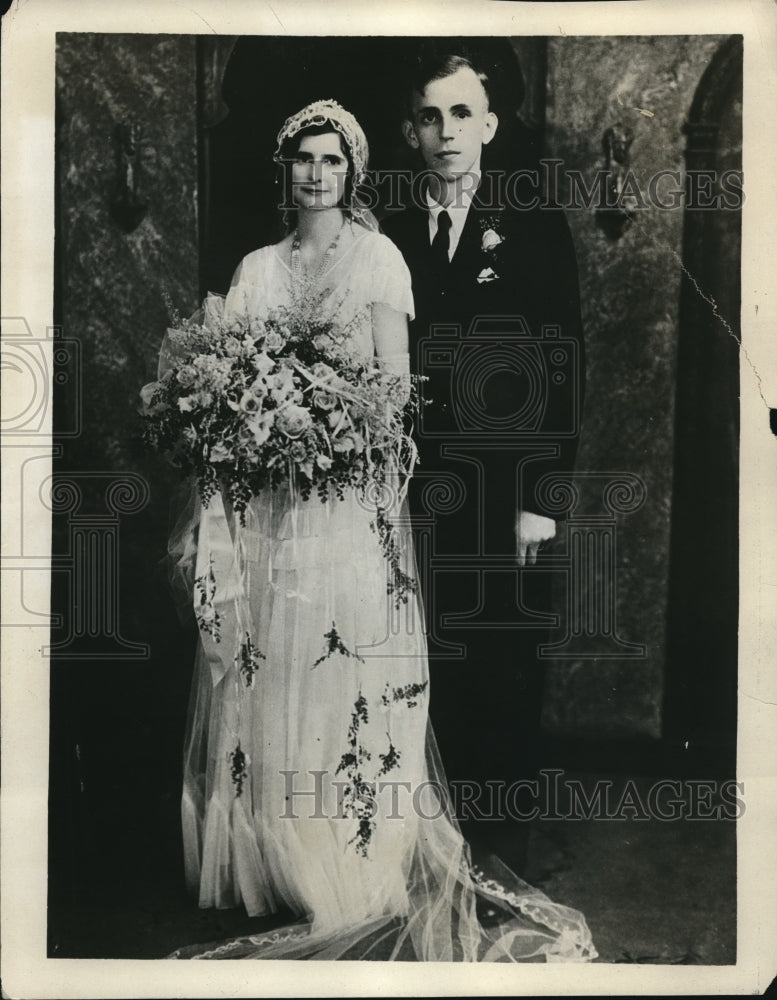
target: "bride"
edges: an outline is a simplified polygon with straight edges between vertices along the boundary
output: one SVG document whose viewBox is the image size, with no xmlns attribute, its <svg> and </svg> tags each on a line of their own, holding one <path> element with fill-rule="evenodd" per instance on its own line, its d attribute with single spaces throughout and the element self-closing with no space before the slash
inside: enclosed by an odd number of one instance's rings
<svg viewBox="0 0 777 1000">
<path fill-rule="evenodd" d="M 218 493 L 205 508 L 194 495 L 170 542 L 171 554 L 197 605 L 197 585 L 211 581 L 213 604 L 223 624 L 219 643 L 206 628 L 200 632 L 185 740 L 182 812 L 186 878 L 201 907 L 244 907 L 250 916 L 290 911 L 295 919 L 281 931 L 178 949 L 174 957 L 251 958 L 364 958 L 436 961 L 589 960 L 596 956 L 583 915 L 552 901 L 508 871 L 476 871 L 452 813 L 428 715 L 430 693 L 422 610 L 414 592 L 399 612 L 387 585 L 387 560 L 372 529 L 378 499 L 347 489 L 343 497 L 303 498 L 293 484 L 265 490 L 250 501 L 244 526 Z M 260 323 L 276 308 L 314 304 L 340 329 L 348 331 L 348 351 L 401 376 L 409 388 L 407 324 L 413 309 L 409 272 L 397 248 L 381 234 L 358 198 L 367 162 L 367 140 L 353 116 L 334 101 L 316 101 L 287 120 L 279 134 L 275 157 L 291 190 L 288 236 L 243 258 L 222 308 L 224 316 Z M 395 494 L 391 518 L 403 542 L 401 559 L 411 574 L 413 561 L 405 504 Z M 247 631 L 261 657 L 248 685 L 233 650 Z"/>
</svg>

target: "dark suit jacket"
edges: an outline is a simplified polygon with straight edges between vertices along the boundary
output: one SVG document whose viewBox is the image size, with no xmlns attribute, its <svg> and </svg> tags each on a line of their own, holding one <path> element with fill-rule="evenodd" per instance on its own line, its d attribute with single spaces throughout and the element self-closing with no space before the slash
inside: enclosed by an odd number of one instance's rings
<svg viewBox="0 0 777 1000">
<path fill-rule="evenodd" d="M 501 537 L 500 546 L 511 542 L 516 507 L 558 518 L 560 513 L 543 507 L 535 490 L 544 473 L 572 472 L 583 405 L 584 358 L 576 259 L 567 221 L 559 209 L 493 209 L 481 196 L 483 182 L 470 207 L 455 255 L 443 273 L 436 269 L 430 247 L 427 209 L 415 206 L 386 218 L 381 227 L 402 252 L 411 274 L 416 316 L 410 327 L 410 369 L 429 378 L 422 395 L 433 402 L 424 407 L 416 436 L 420 461 L 415 478 L 431 477 L 462 466 L 445 453 L 457 448 L 479 451 L 485 465 L 480 515 Z M 501 241 L 491 252 L 484 249 L 485 243 Z M 496 277 L 485 281 L 489 269 Z"/>
</svg>

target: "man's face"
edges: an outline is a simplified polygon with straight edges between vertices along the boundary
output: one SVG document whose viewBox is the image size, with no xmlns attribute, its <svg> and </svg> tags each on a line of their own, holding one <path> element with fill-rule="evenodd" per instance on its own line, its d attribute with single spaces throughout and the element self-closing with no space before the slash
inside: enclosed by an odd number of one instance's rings
<svg viewBox="0 0 777 1000">
<path fill-rule="evenodd" d="M 404 130 L 406 139 L 412 147 L 420 150 L 426 166 L 449 182 L 477 168 L 483 145 L 491 141 L 498 123 L 495 113 L 489 111 L 486 93 L 475 72 L 468 67 L 461 67 L 452 75 L 430 82 L 422 93 L 414 92 L 411 105 L 411 120 L 405 122 Z"/>
</svg>

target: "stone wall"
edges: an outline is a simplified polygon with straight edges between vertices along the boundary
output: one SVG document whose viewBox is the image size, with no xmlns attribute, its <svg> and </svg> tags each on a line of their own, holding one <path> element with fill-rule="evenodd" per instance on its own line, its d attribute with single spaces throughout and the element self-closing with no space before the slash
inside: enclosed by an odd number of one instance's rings
<svg viewBox="0 0 777 1000">
<path fill-rule="evenodd" d="M 196 41 L 193 36 L 70 34 L 57 36 L 57 132 L 58 211 L 56 236 L 58 317 L 67 335 L 81 341 L 85 433 L 74 450 L 79 465 L 88 460 L 108 469 L 136 468 L 136 455 L 130 451 L 136 424 L 137 389 L 154 375 L 156 354 L 168 320 L 165 295 L 183 312 L 195 308 L 198 291 Z M 131 124 L 137 127 L 133 172 L 137 198 L 147 206 L 143 219 L 128 233 L 112 213 L 120 177 L 116 140 L 116 126 Z"/>
<path fill-rule="evenodd" d="M 546 704 L 546 723 L 566 734 L 658 737 L 661 732 L 672 484 L 675 383 L 680 299 L 683 207 L 673 209 L 643 208 L 619 238 L 608 234 L 598 224 L 594 207 L 567 212 L 578 255 L 588 359 L 587 396 L 577 469 L 585 472 L 635 473 L 645 484 L 648 499 L 638 511 L 619 516 L 617 530 L 617 629 L 622 639 L 647 646 L 644 659 L 569 660 L 553 665 Z M 632 129 L 631 167 L 642 188 L 661 169 L 684 171 L 684 125 L 700 78 L 723 39 L 718 36 L 589 38 L 555 37 L 548 40 L 546 155 L 563 160 L 564 169 L 580 170 L 588 186 L 604 163 L 602 142 L 605 131 L 617 123 Z M 584 504 L 594 513 L 603 509 L 593 490 L 581 480 Z M 558 196 L 566 200 L 569 187 L 562 184 Z"/>
<path fill-rule="evenodd" d="M 132 808 L 142 815 L 155 794 L 165 795 L 175 822 L 175 797 L 169 791 L 180 779 L 180 750 L 194 635 L 179 628 L 164 565 L 171 489 L 177 477 L 163 462 L 146 454 L 140 439 L 139 388 L 156 376 L 158 349 L 169 321 L 166 297 L 184 314 L 195 309 L 199 292 L 197 52 L 194 36 L 67 33 L 56 37 L 56 146 L 55 317 L 65 336 L 79 341 L 81 362 L 78 378 L 82 407 L 81 434 L 65 441 L 54 471 L 66 478 L 76 476 L 83 492 L 82 509 L 106 518 L 108 484 L 125 473 L 143 477 L 149 498 L 142 510 L 118 516 L 115 560 L 118 592 L 109 600 L 99 558 L 91 559 L 82 574 L 94 584 L 93 598 L 109 606 L 123 641 L 149 646 L 147 658 L 121 660 L 98 636 L 92 643 L 92 659 L 77 657 L 53 662 L 51 694 L 52 802 L 68 816 L 77 802 L 103 800 L 105 814 L 127 815 L 125 828 L 140 837 Z M 135 127 L 131 187 L 144 209 L 134 221 L 116 208 L 127 164 L 120 161 L 116 127 Z M 62 573 L 53 574 L 53 609 L 61 614 L 63 629 L 52 629 L 53 642 L 65 639 L 80 599 Z M 68 552 L 68 517 L 54 516 L 54 553 Z M 73 408 L 72 381 L 55 389 L 55 408 Z M 158 851 L 159 817 L 150 813 L 147 850 Z M 79 827 L 87 854 L 93 830 Z M 51 844 L 54 856 L 65 848 L 56 837 Z"/>
</svg>

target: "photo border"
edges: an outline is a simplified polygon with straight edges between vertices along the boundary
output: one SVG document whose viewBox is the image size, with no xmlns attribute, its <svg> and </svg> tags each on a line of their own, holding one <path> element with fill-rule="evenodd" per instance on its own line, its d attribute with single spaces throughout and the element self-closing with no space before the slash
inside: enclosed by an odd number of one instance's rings
<svg viewBox="0 0 777 1000">
<path fill-rule="evenodd" d="M 773 3 L 701 0 L 680 5 L 669 2 L 518 3 L 514 2 L 386 2 L 378 9 L 355 3 L 255 3 L 249 10 L 237 0 L 203 0 L 193 10 L 171 2 L 86 3 L 68 8 L 51 0 L 17 0 L 2 21 L 2 318 L 22 317 L 43 344 L 50 370 L 52 345 L 44 337 L 53 325 L 54 145 L 54 65 L 56 32 L 216 34 L 615 35 L 743 34 L 744 38 L 744 202 L 742 220 L 742 328 L 740 475 L 740 616 L 737 778 L 745 784 L 746 813 L 738 822 L 737 962 L 735 966 L 561 965 L 483 966 L 316 962 L 313 971 L 298 962 L 275 961 L 256 966 L 227 962 L 199 965 L 161 960 L 48 959 L 46 955 L 49 660 L 40 654 L 48 630 L 34 627 L 3 630 L 2 769 L 2 927 L 4 992 L 9 997 L 398 996 L 615 994 L 722 994 L 762 992 L 775 974 L 777 927 L 777 673 L 774 669 L 777 630 L 777 440 L 769 428 L 769 408 L 777 409 L 777 291 L 774 268 L 777 221 L 777 8 Z M 3 439 L 3 536 L 8 545 L 23 501 L 13 477 L 21 458 L 51 447 L 50 412 L 33 446 Z M 28 589 L 31 606 L 49 608 L 48 580 L 43 573 Z M 50 513 L 42 509 L 23 513 L 35 521 L 37 537 L 50 538 Z M 13 402 L 3 395 L 5 413 Z"/>
</svg>

